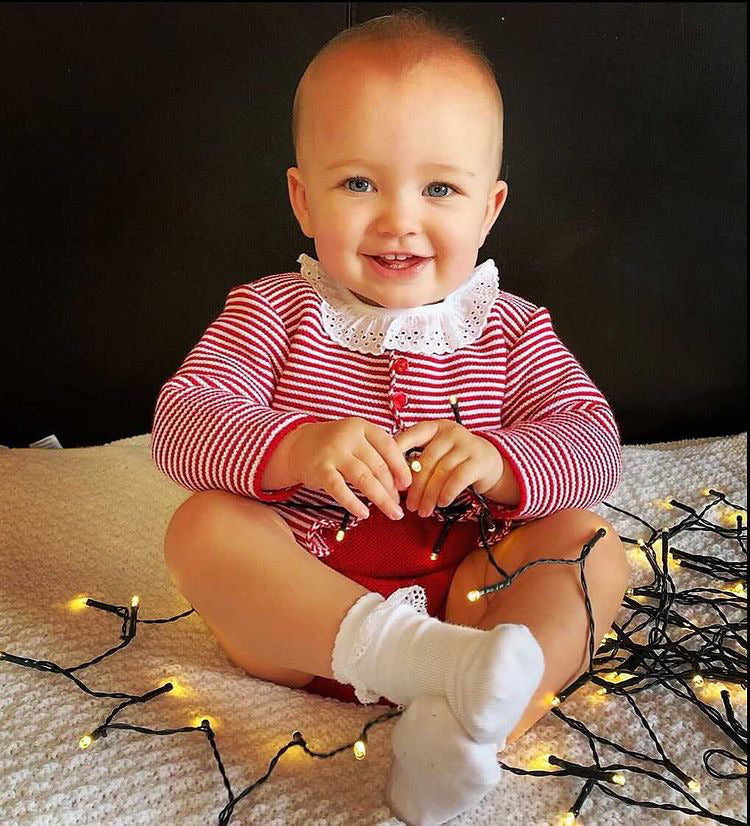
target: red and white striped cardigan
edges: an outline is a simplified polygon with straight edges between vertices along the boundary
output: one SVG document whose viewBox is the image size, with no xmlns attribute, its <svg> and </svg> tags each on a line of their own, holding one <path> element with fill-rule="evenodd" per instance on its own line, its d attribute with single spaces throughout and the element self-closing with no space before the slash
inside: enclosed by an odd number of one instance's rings
<svg viewBox="0 0 750 826">
<path fill-rule="evenodd" d="M 321 529 L 340 525 L 344 509 L 328 494 L 298 485 L 277 491 L 264 491 L 259 485 L 274 449 L 289 432 L 303 423 L 359 416 L 383 427 L 391 435 L 426 419 L 454 419 L 448 396 L 458 395 L 462 424 L 497 447 L 518 483 L 522 499 L 514 509 L 490 502 L 493 519 L 504 522 L 501 537 L 514 521 L 539 518 L 565 508 L 589 508 L 607 498 L 618 486 L 623 463 L 618 428 L 606 399 L 555 333 L 548 310 L 493 285 L 494 299 L 475 341 L 447 353 L 415 352 L 413 347 L 361 353 L 333 340 L 322 320 L 323 295 L 297 271 L 271 275 L 231 288 L 224 307 L 158 394 L 151 436 L 151 455 L 159 470 L 188 490 L 220 489 L 268 503 L 284 517 L 302 547 L 322 558 L 332 551 L 321 535 Z M 460 520 L 476 519 L 480 507 L 466 490 L 454 502 L 472 505 Z M 323 510 L 295 510 L 285 502 L 323 505 Z M 352 529 L 360 520 L 352 515 L 349 524 Z"/>
</svg>

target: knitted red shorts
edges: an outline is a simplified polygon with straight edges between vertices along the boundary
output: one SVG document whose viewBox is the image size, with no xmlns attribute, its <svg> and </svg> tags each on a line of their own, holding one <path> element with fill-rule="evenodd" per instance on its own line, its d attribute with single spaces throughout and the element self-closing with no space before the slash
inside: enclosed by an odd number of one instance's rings
<svg viewBox="0 0 750 826">
<path fill-rule="evenodd" d="M 453 577 L 460 563 L 476 545 L 480 527 L 476 521 L 455 522 L 451 525 L 437 560 L 431 561 L 430 555 L 445 523 L 433 517 L 424 518 L 405 508 L 403 498 L 402 505 L 405 516 L 396 522 L 386 516 L 374 505 L 370 505 L 370 517 L 348 530 L 340 543 L 335 540 L 336 528 L 323 530 L 322 536 L 333 550 L 330 556 L 321 559 L 324 563 L 370 590 L 387 597 L 398 589 L 417 584 L 425 588 L 428 614 L 444 621 L 447 598 Z M 360 704 L 355 696 L 353 686 L 316 675 L 304 688 L 307 692 Z M 395 706 L 383 698 L 380 702 Z"/>
</svg>

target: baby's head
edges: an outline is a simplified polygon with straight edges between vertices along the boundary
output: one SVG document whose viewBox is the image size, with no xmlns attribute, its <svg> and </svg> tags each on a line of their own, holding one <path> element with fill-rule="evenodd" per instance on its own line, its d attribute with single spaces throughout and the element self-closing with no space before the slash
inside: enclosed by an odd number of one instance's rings
<svg viewBox="0 0 750 826">
<path fill-rule="evenodd" d="M 508 185 L 499 179 L 502 157 L 503 102 L 491 65 L 468 36 L 450 24 L 409 9 L 347 29 L 328 43 L 307 66 L 295 94 L 292 129 L 297 165 L 286 171 L 291 204 L 304 235 L 314 239 L 317 257 L 325 272 L 368 304 L 396 309 L 437 303 L 468 279 L 476 265 L 478 252 L 506 200 Z M 368 255 L 402 251 L 430 259 L 413 275 L 377 270 Z"/>
</svg>

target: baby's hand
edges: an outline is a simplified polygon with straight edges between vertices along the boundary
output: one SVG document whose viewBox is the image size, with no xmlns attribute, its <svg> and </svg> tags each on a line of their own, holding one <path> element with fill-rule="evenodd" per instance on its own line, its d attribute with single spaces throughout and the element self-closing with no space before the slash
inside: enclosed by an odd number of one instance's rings
<svg viewBox="0 0 750 826">
<path fill-rule="evenodd" d="M 360 491 L 392 519 L 399 519 L 404 515 L 399 506 L 400 497 L 394 479 L 398 480 L 399 489 L 404 489 L 411 484 L 411 472 L 393 437 L 382 428 L 359 417 L 349 417 L 328 422 L 311 422 L 300 426 L 291 434 L 294 438 L 289 450 L 289 463 L 300 482 L 309 488 L 326 492 L 355 516 L 363 518 L 369 515 L 369 511 L 347 486 L 347 482 Z"/>
<path fill-rule="evenodd" d="M 401 453 L 405 453 L 412 447 L 426 445 L 419 457 L 421 468 L 414 476 L 405 505 L 411 511 L 417 510 L 422 517 L 430 516 L 436 506 L 447 507 L 464 490 L 473 484 L 476 492 L 481 494 L 492 488 L 498 483 L 504 472 L 504 459 L 491 442 L 469 431 L 462 425 L 450 420 L 430 420 L 421 422 L 395 435 L 394 439 Z"/>
</svg>

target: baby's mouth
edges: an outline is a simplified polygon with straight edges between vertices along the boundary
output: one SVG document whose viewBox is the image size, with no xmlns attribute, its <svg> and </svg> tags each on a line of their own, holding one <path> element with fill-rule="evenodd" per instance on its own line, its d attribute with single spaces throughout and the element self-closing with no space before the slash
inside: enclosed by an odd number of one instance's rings
<svg viewBox="0 0 750 826">
<path fill-rule="evenodd" d="M 369 256 L 376 260 L 380 265 L 392 269 L 404 269 L 410 267 L 416 262 L 423 259 L 418 256 L 411 256 L 405 259 L 399 260 L 387 259 L 381 256 Z"/>
<path fill-rule="evenodd" d="M 376 255 L 369 255 L 365 254 L 365 256 L 373 260 L 380 266 L 386 269 L 395 271 L 402 270 L 407 270 L 417 265 L 422 264 L 432 259 L 431 258 L 421 256 L 413 255 L 401 260 L 395 259 L 387 259 L 382 256 Z"/>
</svg>

